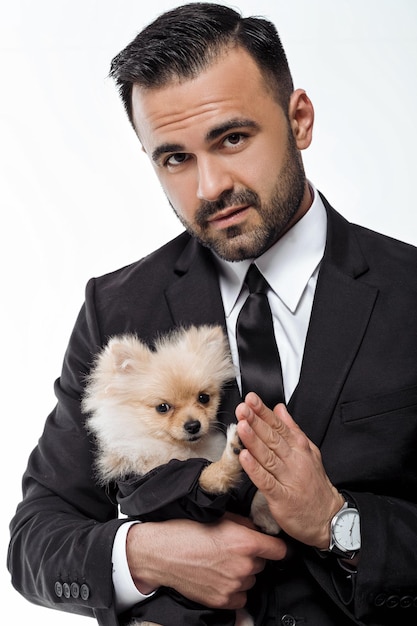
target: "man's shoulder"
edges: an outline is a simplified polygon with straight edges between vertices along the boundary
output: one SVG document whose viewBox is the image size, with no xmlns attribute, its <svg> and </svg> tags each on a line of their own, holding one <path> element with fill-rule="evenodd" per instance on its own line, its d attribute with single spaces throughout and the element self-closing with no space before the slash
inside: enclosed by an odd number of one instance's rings
<svg viewBox="0 0 417 626">
<path fill-rule="evenodd" d="M 116 289 L 125 287 L 129 288 L 130 284 L 138 281 L 148 283 L 162 282 L 172 276 L 173 271 L 175 264 L 190 244 L 191 237 L 188 233 L 184 232 L 179 235 L 162 246 L 144 257 L 130 264 L 95 278 L 94 281 L 97 287 L 101 289 Z"/>
<path fill-rule="evenodd" d="M 152 340 L 157 334 L 169 331 L 174 323 L 178 325 L 194 322 L 195 318 L 202 319 L 197 314 L 201 309 L 201 297 L 207 298 L 207 293 L 213 285 L 214 268 L 209 250 L 201 245 L 197 240 L 186 233 L 182 234 L 135 263 L 89 281 L 87 285 L 85 297 L 85 308 L 87 316 L 99 326 L 101 336 L 106 337 L 126 332 L 133 332 L 145 340 Z"/>
<path fill-rule="evenodd" d="M 333 208 L 324 196 L 320 192 L 320 195 L 324 203 L 331 225 L 331 231 L 340 234 L 344 237 L 350 237 L 353 233 L 366 257 L 374 255 L 390 255 L 401 262 L 406 261 L 415 262 L 417 258 L 417 247 L 413 245 L 387 235 L 359 224 L 348 221 L 345 217 Z"/>
<path fill-rule="evenodd" d="M 417 291 L 416 277 L 417 273 L 417 248 L 410 244 L 362 226 L 352 224 L 351 226 L 368 265 L 368 270 L 363 279 L 387 292 L 397 294 L 398 299 L 405 292 L 416 295 Z"/>
<path fill-rule="evenodd" d="M 388 260 L 393 264 L 410 264 L 412 265 L 417 263 L 417 247 L 413 245 L 360 225 L 355 224 L 351 224 L 357 238 L 367 258 L 378 257 L 383 257 Z"/>
<path fill-rule="evenodd" d="M 326 256 L 328 263 L 332 264 L 340 270 L 358 278 L 362 281 L 396 297 L 407 292 L 412 293 L 414 298 L 417 293 L 417 282 L 415 278 L 417 271 L 417 247 L 366 227 L 349 221 L 329 205 L 326 199 L 322 196 L 328 215 L 328 234 Z"/>
</svg>

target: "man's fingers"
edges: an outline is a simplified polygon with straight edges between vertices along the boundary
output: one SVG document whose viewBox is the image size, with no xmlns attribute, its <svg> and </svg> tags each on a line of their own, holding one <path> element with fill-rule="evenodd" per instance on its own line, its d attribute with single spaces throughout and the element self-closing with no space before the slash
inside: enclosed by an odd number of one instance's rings
<svg viewBox="0 0 417 626">
<path fill-rule="evenodd" d="M 265 495 L 272 491 L 277 489 L 278 485 L 276 478 L 260 461 L 258 461 L 248 449 L 243 449 L 240 454 L 239 459 L 243 469 L 247 474 L 258 489 Z"/>
<path fill-rule="evenodd" d="M 273 411 L 274 416 L 280 419 L 279 420 L 289 431 L 294 430 L 298 432 L 302 432 L 297 423 L 293 419 L 289 413 L 285 405 L 281 403 L 276 406 Z"/>
<path fill-rule="evenodd" d="M 264 422 L 270 425 L 271 427 L 275 425 L 276 419 L 274 412 L 265 405 L 262 400 L 257 394 L 253 392 L 249 392 L 245 398 L 245 403 L 252 411 L 254 415 L 258 417 Z M 285 405 L 278 404 L 276 408 L 281 407 L 285 409 Z"/>
<path fill-rule="evenodd" d="M 261 533 L 259 533 L 262 537 L 262 545 L 260 545 L 258 554 L 262 559 L 271 560 L 281 560 L 285 558 L 287 554 L 287 545 L 282 539 L 272 536 Z"/>
<path fill-rule="evenodd" d="M 253 394 L 254 398 L 254 402 L 253 406 L 259 407 L 259 414 L 255 412 L 248 400 L 237 407 L 236 414 L 238 421 L 238 434 L 243 444 L 251 453 L 264 467 L 273 471 L 276 467 L 277 458 L 284 459 L 290 452 L 291 433 L 286 424 L 285 424 Z M 263 418 L 267 418 L 269 423 Z"/>
<path fill-rule="evenodd" d="M 284 436 L 290 433 L 288 426 L 294 423 L 288 413 L 284 404 L 277 404 L 273 411 L 266 406 L 258 395 L 253 392 L 249 392 L 245 397 L 245 401 L 236 407 L 236 414 L 238 421 L 245 419 L 255 427 L 258 423 L 267 425 Z"/>
</svg>

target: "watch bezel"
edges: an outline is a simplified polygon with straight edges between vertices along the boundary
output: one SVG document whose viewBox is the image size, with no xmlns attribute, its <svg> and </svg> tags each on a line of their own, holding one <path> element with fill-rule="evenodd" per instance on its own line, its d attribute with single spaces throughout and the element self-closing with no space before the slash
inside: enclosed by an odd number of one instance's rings
<svg viewBox="0 0 417 626">
<path fill-rule="evenodd" d="M 350 513 L 353 513 L 359 517 L 359 512 L 357 508 L 346 501 L 343 507 L 333 516 L 331 523 L 331 534 L 329 551 L 337 556 L 348 559 L 353 559 L 359 551 L 361 547 L 360 538 L 359 538 L 359 546 L 352 549 L 347 548 L 339 542 L 335 534 L 335 527 L 341 516 L 344 516 Z"/>
</svg>

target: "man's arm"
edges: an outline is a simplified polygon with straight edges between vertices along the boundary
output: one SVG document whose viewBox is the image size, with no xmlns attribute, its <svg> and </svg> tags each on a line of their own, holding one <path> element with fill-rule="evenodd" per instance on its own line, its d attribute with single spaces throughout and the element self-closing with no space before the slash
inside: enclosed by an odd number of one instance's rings
<svg viewBox="0 0 417 626">
<path fill-rule="evenodd" d="M 362 619 L 364 623 L 393 624 L 415 624 L 417 613 L 414 598 L 417 593 L 417 507 L 414 493 L 409 492 L 410 500 L 405 499 L 405 488 L 398 476 L 398 492 L 402 497 L 386 496 L 372 493 L 368 488 L 361 492 L 344 485 L 343 490 L 356 504 L 361 516 L 361 545 L 356 574 L 345 573 L 335 555 L 321 555 L 319 551 L 330 547 L 330 520 L 345 500 L 327 477 L 319 451 L 294 422 L 283 405 L 278 405 L 273 412 L 266 408 L 255 394 L 248 394 L 244 403 L 237 408 L 238 432 L 247 449 L 242 451 L 240 457 L 242 465 L 258 488 L 263 492 L 278 523 L 291 537 L 311 548 L 304 551 L 307 567 L 334 602 L 343 604 L 352 614 L 352 619 Z M 385 465 L 383 459 L 375 471 L 380 472 Z"/>
<path fill-rule="evenodd" d="M 248 519 L 229 514 L 219 521 L 207 524 L 202 524 L 188 520 L 171 520 L 166 522 L 148 523 L 132 526 L 129 531 L 127 539 L 127 553 L 131 574 L 141 592 L 145 593 L 161 586 L 172 587 L 189 599 L 213 608 L 224 608 L 233 609 L 242 608 L 246 603 L 246 593 L 255 583 L 255 577 L 264 567 L 267 559 L 280 560 L 286 556 L 286 544 L 280 539 L 263 534 L 255 530 L 253 525 Z"/>
<path fill-rule="evenodd" d="M 84 427 L 86 416 L 82 414 L 80 405 L 84 381 L 95 354 L 108 335 L 118 333 L 127 320 L 120 313 L 120 298 L 112 297 L 109 301 L 118 303 L 112 315 L 106 299 L 97 313 L 95 281 L 91 281 L 87 287 L 86 300 L 73 331 L 65 357 L 61 377 L 56 383 L 57 406 L 47 420 L 43 434 L 29 460 L 23 483 L 23 499 L 11 524 L 11 537 L 8 560 L 14 586 L 31 602 L 70 612 L 91 615 L 108 613 L 115 615 L 114 591 L 112 576 L 112 551 L 117 528 L 126 521 L 117 519 L 117 509 L 114 490 L 97 485 L 94 474 L 94 444 Z M 203 526 L 184 521 L 137 525 L 129 535 L 129 559 L 134 579 L 153 588 L 165 584 L 203 602 L 226 604 L 241 602 L 246 590 L 266 558 L 283 558 L 286 546 L 280 541 L 262 537 L 252 530 L 225 520 L 217 525 Z M 223 590 L 222 576 L 215 567 L 224 568 L 226 577 L 233 578 L 236 567 L 234 560 L 241 565 L 237 583 L 232 582 Z M 137 535 L 138 540 L 132 557 L 131 542 Z M 184 544 L 190 552 L 184 562 Z M 202 560 L 207 560 L 207 566 L 202 570 Z M 212 589 L 207 593 L 204 588 L 205 583 Z M 105 312 L 106 326 L 102 327 Z M 183 577 L 177 577 L 182 568 Z"/>
</svg>

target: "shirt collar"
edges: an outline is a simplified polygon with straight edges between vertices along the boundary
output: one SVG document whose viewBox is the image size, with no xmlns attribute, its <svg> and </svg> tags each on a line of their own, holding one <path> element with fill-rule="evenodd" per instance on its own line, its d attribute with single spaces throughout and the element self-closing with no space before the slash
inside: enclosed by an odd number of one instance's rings
<svg viewBox="0 0 417 626">
<path fill-rule="evenodd" d="M 327 218 L 325 207 L 316 189 L 310 183 L 313 199 L 312 205 L 305 215 L 267 251 L 254 261 L 270 285 L 272 289 L 289 310 L 294 313 L 310 278 L 318 267 L 323 256 L 326 242 Z M 214 255 L 218 265 L 220 285 L 226 317 L 230 315 L 242 289 L 244 279 L 249 266 L 253 260 L 246 260 L 238 262 L 231 262 L 225 261 Z"/>
</svg>

